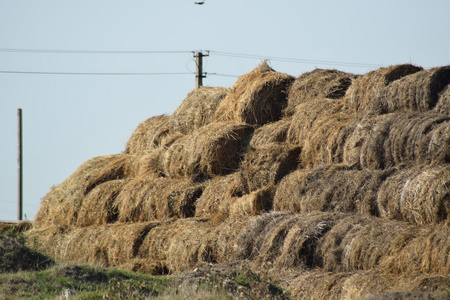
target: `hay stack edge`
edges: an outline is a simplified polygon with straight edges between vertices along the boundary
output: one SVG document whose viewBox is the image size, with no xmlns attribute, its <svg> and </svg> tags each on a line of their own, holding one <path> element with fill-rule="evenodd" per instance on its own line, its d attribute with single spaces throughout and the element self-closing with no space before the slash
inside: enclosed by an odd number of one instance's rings
<svg viewBox="0 0 450 300">
<path fill-rule="evenodd" d="M 400 291 L 430 292 L 450 282 L 450 66 L 426 70 L 409 64 L 392 66 L 357 75 L 331 70 L 315 70 L 296 77 L 274 71 L 265 61 L 249 73 L 240 77 L 231 89 L 219 87 L 202 87 L 190 92 L 172 115 L 153 116 L 140 124 L 130 138 L 123 153 L 95 157 L 86 162 L 61 184 L 52 188 L 43 199 L 29 235 L 36 244 L 58 262 L 99 264 L 153 274 L 166 274 L 189 270 L 202 263 L 216 264 L 240 261 L 290 291 L 293 298 L 346 299 Z"/>
</svg>

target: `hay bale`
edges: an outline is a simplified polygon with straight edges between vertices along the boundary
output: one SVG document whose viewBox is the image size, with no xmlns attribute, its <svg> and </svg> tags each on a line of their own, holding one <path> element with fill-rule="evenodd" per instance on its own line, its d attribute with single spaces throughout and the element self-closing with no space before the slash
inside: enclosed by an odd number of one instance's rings
<svg viewBox="0 0 450 300">
<path fill-rule="evenodd" d="M 438 104 L 439 95 L 450 82 L 450 66 L 444 66 L 420 71 L 406 76 L 393 82 L 384 88 L 377 102 L 376 106 L 381 109 L 380 113 L 389 113 L 407 109 L 415 111 L 427 111 L 434 108 Z"/>
<path fill-rule="evenodd" d="M 98 185 L 89 192 L 85 197 L 79 210 L 76 225 L 78 227 L 84 227 L 92 225 L 101 225 L 109 223 L 113 223 L 117 221 L 118 215 L 117 207 L 114 206 L 115 200 L 118 195 L 124 187 L 130 180 L 124 179 L 119 179 L 105 182 Z"/>
<path fill-rule="evenodd" d="M 187 166 L 188 150 L 192 141 L 191 135 L 187 135 L 178 139 L 167 148 L 162 157 L 162 161 L 163 169 L 165 176 L 172 178 L 179 178 L 177 179 L 185 178 L 187 170 Z"/>
<path fill-rule="evenodd" d="M 200 180 L 213 177 L 219 175 L 226 175 L 238 169 L 242 159 L 242 155 L 245 151 L 249 142 L 250 137 L 254 130 L 252 126 L 245 124 L 238 124 L 227 122 L 218 122 L 207 125 L 190 135 L 190 141 L 187 152 L 187 166 L 186 173 L 188 177 L 196 180 Z"/>
<path fill-rule="evenodd" d="M 301 161 L 301 167 L 313 167 L 316 165 L 342 162 L 343 148 L 346 139 L 349 133 L 349 127 L 353 121 L 353 116 L 343 105 L 343 103 L 337 100 L 323 99 L 316 98 L 315 100 L 303 103 L 297 106 L 297 111 L 293 117 L 287 135 L 287 142 L 291 144 L 302 146 Z"/>
<path fill-rule="evenodd" d="M 380 96 L 383 88 L 395 81 L 405 76 L 421 71 L 422 68 L 408 64 L 403 64 L 401 65 L 396 65 L 377 69 L 355 79 L 347 91 L 345 97 L 347 101 L 347 105 L 355 112 L 362 112 L 368 108 L 372 102 Z"/>
<path fill-rule="evenodd" d="M 210 218 L 214 217 L 218 219 L 224 219 L 228 217 L 228 212 L 230 204 L 234 198 L 242 196 L 244 191 L 239 173 L 235 172 L 224 176 L 217 176 L 209 180 L 204 183 L 205 187 L 201 196 L 197 199 L 195 217 L 206 217 Z"/>
<path fill-rule="evenodd" d="M 158 220 L 165 220 L 175 218 L 184 218 L 193 217 L 195 212 L 195 202 L 201 194 L 203 190 L 203 185 L 194 185 L 188 181 L 183 181 L 175 179 L 147 177 L 148 178 L 137 178 L 130 181 L 126 184 L 115 199 L 115 205 L 118 211 L 118 222 L 142 222 Z"/>
<path fill-rule="evenodd" d="M 297 77 L 291 85 L 288 91 L 288 101 L 287 106 L 283 112 L 284 116 L 291 116 L 295 113 L 297 105 L 311 100 L 315 98 L 321 98 L 338 99 L 343 97 L 346 91 L 353 81 L 358 76 L 348 73 L 343 72 L 336 70 L 316 69 L 310 72 L 307 72 Z"/>
<path fill-rule="evenodd" d="M 236 123 L 246 123 L 254 125 L 261 125 L 279 120 L 282 114 L 282 110 L 287 106 L 287 90 L 289 86 L 295 78 L 287 74 L 275 72 L 265 61 L 256 68 L 249 73 L 240 77 L 235 83 L 231 90 L 218 106 L 215 115 L 216 120 L 221 121 L 233 121 Z"/>
<path fill-rule="evenodd" d="M 404 169 L 389 177 L 380 187 L 377 200 L 380 216 L 402 220 L 417 224 L 423 224 L 444 222 L 450 219 L 450 167 L 446 165 L 436 166 L 420 166 Z"/>
<path fill-rule="evenodd" d="M 378 191 L 385 179 L 393 173 L 396 169 L 386 170 L 363 170 L 353 169 L 343 165 L 330 165 L 311 170 L 305 169 L 296 170 L 282 179 L 278 186 L 277 190 L 274 197 L 274 210 L 296 213 L 307 213 L 315 211 L 344 212 L 358 212 L 365 215 L 369 215 L 378 216 L 377 197 Z"/>
<path fill-rule="evenodd" d="M 195 130 L 212 122 L 214 118 L 214 114 L 218 105 L 228 93 L 229 89 L 221 87 L 202 87 L 192 90 L 179 106 L 174 111 L 170 118 L 170 123 L 171 127 L 174 132 L 179 132 L 183 134 L 188 134 Z"/>
<path fill-rule="evenodd" d="M 159 147 L 163 138 L 171 133 L 170 128 L 170 117 L 166 115 L 161 115 L 157 116 L 154 116 L 139 124 L 136 129 L 132 134 L 127 143 L 125 151 L 126 154 L 136 154 L 141 153 L 147 150 L 155 149 Z"/>
<path fill-rule="evenodd" d="M 253 148 L 257 148 L 266 146 L 272 144 L 282 143 L 286 142 L 288 130 L 291 124 L 291 118 L 284 118 L 275 122 L 269 123 L 257 128 L 254 133 L 250 141 L 249 146 Z"/>
<path fill-rule="evenodd" d="M 301 148 L 297 146 L 288 146 L 280 144 L 274 144 L 266 146 L 262 146 L 258 148 L 249 148 L 241 164 L 240 171 L 242 182 L 247 192 L 255 191 L 269 185 L 276 184 L 286 175 L 296 169 L 299 163 Z"/>
<path fill-rule="evenodd" d="M 43 198 L 39 209 L 35 217 L 34 224 L 36 228 L 53 225 L 72 225 L 76 224 L 79 210 L 88 191 L 92 189 L 96 183 L 100 183 L 102 179 L 112 178 L 117 179 L 113 176 L 106 176 L 108 170 L 117 175 L 123 175 L 123 172 L 115 172 L 117 166 L 116 162 L 122 160 L 127 155 L 121 154 L 107 155 L 97 157 L 90 159 L 84 163 L 70 176 L 62 183 L 52 188 Z M 113 168 L 111 171 L 111 165 Z"/>
<path fill-rule="evenodd" d="M 448 84 L 447 87 L 446 87 L 440 92 L 437 104 L 436 105 L 433 110 L 440 113 L 448 115 L 450 114 L 450 84 Z"/>
<path fill-rule="evenodd" d="M 147 176 L 164 177 L 163 159 L 165 151 L 160 148 L 159 149 L 155 149 L 142 152 L 142 154 L 134 155 L 133 156 L 130 163 L 132 168 L 135 175 L 134 177 L 149 177 Z"/>
<path fill-rule="evenodd" d="M 267 212 L 271 210 L 273 205 L 273 199 L 275 192 L 275 185 L 269 185 L 257 190 L 252 192 L 241 197 L 233 199 L 229 206 L 229 217 L 235 218 L 238 217 L 244 217 L 258 215 L 264 212 Z"/>
</svg>

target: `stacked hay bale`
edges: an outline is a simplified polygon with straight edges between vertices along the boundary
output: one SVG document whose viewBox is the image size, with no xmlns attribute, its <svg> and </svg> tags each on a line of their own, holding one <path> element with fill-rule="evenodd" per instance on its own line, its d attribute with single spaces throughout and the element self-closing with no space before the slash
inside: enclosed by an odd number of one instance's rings
<svg viewBox="0 0 450 300">
<path fill-rule="evenodd" d="M 450 171 L 449 66 L 427 70 L 411 65 L 401 65 L 382 68 L 361 76 L 332 70 L 315 70 L 296 77 L 274 71 L 265 61 L 251 72 L 239 78 L 231 89 L 204 87 L 192 91 L 170 116 L 152 117 L 140 124 L 132 134 L 123 153 L 98 157 L 86 162 L 61 184 L 55 187 L 44 197 L 31 232 L 34 241 L 58 261 L 101 264 L 158 274 L 182 271 L 201 263 L 248 262 L 255 271 L 269 274 L 300 297 L 309 293 L 322 297 L 361 297 L 371 293 L 404 288 L 413 275 L 424 280 L 439 279 L 450 284 Z M 412 287 L 420 289 L 422 283 L 416 282 Z M 366 279 L 374 282 L 361 284 Z"/>
</svg>

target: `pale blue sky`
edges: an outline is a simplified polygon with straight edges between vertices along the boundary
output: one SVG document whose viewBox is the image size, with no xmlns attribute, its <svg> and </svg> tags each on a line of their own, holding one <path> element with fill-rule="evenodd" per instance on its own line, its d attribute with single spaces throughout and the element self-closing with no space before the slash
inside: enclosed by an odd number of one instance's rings
<svg viewBox="0 0 450 300">
<path fill-rule="evenodd" d="M 152 116 L 171 113 L 194 87 L 195 65 L 190 50 L 214 50 L 204 63 L 206 72 L 230 75 L 242 75 L 250 71 L 265 57 L 272 58 L 271 64 L 274 69 L 296 76 L 316 68 L 331 68 L 361 74 L 380 67 L 400 63 L 412 63 L 426 68 L 450 64 L 450 1 L 445 0 L 315 1 L 207 0 L 203 6 L 195 5 L 193 0 L 155 1 L 124 1 L 108 0 L 86 1 L 42 0 L 38 1 L 0 0 L 0 219 L 15 219 L 17 191 L 17 108 L 23 108 L 24 128 L 24 212 L 29 220 L 33 220 L 42 198 L 52 186 L 60 183 L 76 170 L 81 163 L 95 156 L 122 152 L 129 137 L 139 123 Z M 9 52 L 4 49 L 78 50 L 83 51 L 186 51 L 182 53 L 112 54 Z M 4 71 L 82 73 L 189 73 L 177 75 L 165 75 L 125 76 L 24 74 L 4 73 Z M 228 76 L 208 75 L 204 81 L 205 85 L 230 87 L 237 78 Z M 256 58 L 227 56 L 220 52 L 256 55 Z M 292 58 L 286 62 L 273 57 Z"/>
</svg>

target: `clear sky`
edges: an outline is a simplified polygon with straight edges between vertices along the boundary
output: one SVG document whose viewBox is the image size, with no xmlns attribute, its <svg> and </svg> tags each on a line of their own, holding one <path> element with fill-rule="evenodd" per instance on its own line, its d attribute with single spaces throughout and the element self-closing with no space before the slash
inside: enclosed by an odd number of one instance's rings
<svg viewBox="0 0 450 300">
<path fill-rule="evenodd" d="M 362 74 L 379 67 L 402 63 L 411 63 L 427 68 L 450 64 L 450 0 L 380 0 L 376 1 L 344 0 L 305 1 L 301 0 L 266 1 L 256 0 L 206 0 L 204 5 L 195 5 L 193 0 L 153 1 L 80 0 L 76 1 L 57 0 L 47 1 L 0 0 L 0 220 L 16 219 L 17 179 L 17 108 L 23 108 L 24 152 L 24 212 L 28 220 L 34 219 L 42 198 L 52 186 L 61 183 L 85 161 L 95 156 L 122 152 L 129 137 L 139 123 L 152 116 L 171 113 L 195 86 L 194 75 L 195 65 L 191 51 L 210 50 L 210 56 L 204 59 L 204 69 L 208 74 L 203 85 L 231 87 L 237 77 L 252 70 L 263 58 L 269 58 L 273 69 L 296 76 L 316 68 L 327 68 Z M 45 74 L 50 73 L 111 73 L 115 75 Z M 65 50 L 69 52 L 49 51 L 18 51 L 10 49 L 45 50 Z M 147 73 L 138 75 L 117 75 L 117 73 Z M 150 73 L 172 73 L 162 75 Z"/>
</svg>

